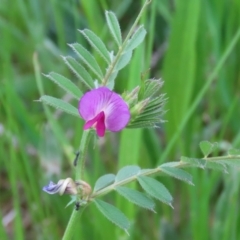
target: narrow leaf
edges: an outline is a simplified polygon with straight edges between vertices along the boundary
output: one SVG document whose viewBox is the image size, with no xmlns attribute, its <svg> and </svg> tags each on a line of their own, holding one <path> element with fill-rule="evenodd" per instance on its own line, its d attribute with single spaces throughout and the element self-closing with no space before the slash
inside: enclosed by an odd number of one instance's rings
<svg viewBox="0 0 240 240">
<path fill-rule="evenodd" d="M 109 204 L 103 201 L 98 199 L 94 199 L 94 202 L 101 213 L 110 221 L 127 232 L 130 226 L 129 220 L 126 217 L 121 211 L 112 205 Z"/>
<path fill-rule="evenodd" d="M 101 56 L 108 64 L 111 62 L 109 53 L 105 45 L 99 37 L 93 32 L 87 29 L 83 29 L 85 30 L 80 31 L 84 36 L 90 44 Z"/>
<path fill-rule="evenodd" d="M 74 59 L 75 58 L 69 57 L 63 57 L 64 60 L 67 65 L 79 79 L 82 82 L 86 85 L 88 89 L 92 89 L 96 86 L 94 86 L 94 82 L 91 76 L 90 75 L 83 66 Z"/>
<path fill-rule="evenodd" d="M 206 168 L 212 169 L 215 170 L 221 171 L 225 173 L 228 173 L 227 165 L 223 162 L 220 162 L 216 161 L 218 162 L 207 161 L 206 164 Z"/>
<path fill-rule="evenodd" d="M 173 177 L 183 181 L 191 185 L 194 185 L 192 181 L 192 175 L 185 171 L 181 169 L 176 168 L 167 166 L 164 164 L 160 166 L 159 165 L 159 169 L 166 174 Z"/>
<path fill-rule="evenodd" d="M 118 73 L 118 71 L 113 71 L 109 77 L 107 82 L 107 86 L 111 91 L 114 87 L 115 83 L 115 78 L 117 77 Z"/>
<path fill-rule="evenodd" d="M 47 75 L 44 75 L 58 85 L 60 87 L 69 93 L 74 97 L 79 100 L 81 98 L 82 94 L 81 90 L 70 80 L 63 76 L 59 74 L 52 72 Z"/>
<path fill-rule="evenodd" d="M 117 187 L 116 190 L 117 192 L 131 202 L 139 206 L 153 211 L 155 205 L 154 201 L 146 196 L 142 193 L 136 190 L 131 189 L 126 187 Z"/>
<path fill-rule="evenodd" d="M 87 66 L 101 81 L 103 77 L 103 74 L 100 67 L 99 66 L 97 62 L 90 52 L 84 48 L 84 47 L 77 43 L 73 43 L 75 44 L 70 44 L 70 47 L 76 52 L 78 56 Z"/>
<path fill-rule="evenodd" d="M 204 169 L 206 166 L 206 160 L 194 158 L 184 157 L 186 156 L 181 156 L 181 157 L 180 161 L 188 163 L 194 167 L 198 167 Z"/>
<path fill-rule="evenodd" d="M 236 168 L 240 168 L 240 159 L 238 158 L 234 159 L 229 159 L 217 161 L 220 163 L 226 164 L 228 166 Z"/>
<path fill-rule="evenodd" d="M 116 176 L 115 181 L 116 182 L 122 181 L 128 178 L 138 174 L 141 170 L 139 166 L 132 165 L 130 166 L 126 166 L 119 170 Z"/>
<path fill-rule="evenodd" d="M 118 71 L 125 67 L 130 61 L 132 57 L 132 51 L 127 51 L 129 52 L 124 52 L 120 57 L 118 61 L 115 66 L 114 70 L 117 71 Z"/>
<path fill-rule="evenodd" d="M 160 167 L 164 166 L 165 167 L 169 167 L 174 168 L 179 166 L 180 165 L 180 161 L 171 161 L 173 162 L 168 162 L 161 165 Z"/>
<path fill-rule="evenodd" d="M 146 30 L 145 30 L 143 25 L 139 27 L 135 32 L 131 38 L 131 39 L 128 40 L 126 47 L 124 50 L 127 52 L 127 51 L 131 51 L 136 48 L 141 44 L 144 39 L 146 35 Z"/>
<path fill-rule="evenodd" d="M 109 11 L 106 11 L 105 14 L 108 26 L 112 35 L 114 39 L 118 45 L 119 47 L 122 43 L 122 39 L 120 26 L 118 20 L 116 16 L 113 12 Z"/>
<path fill-rule="evenodd" d="M 156 180 L 150 177 L 143 176 L 139 176 L 137 179 L 143 189 L 151 196 L 167 204 L 173 208 L 172 203 L 173 198 L 167 189 L 163 184 Z"/>
<path fill-rule="evenodd" d="M 232 149 L 228 150 L 228 155 L 233 156 L 240 155 L 240 149 Z"/>
<path fill-rule="evenodd" d="M 38 100 L 53 107 L 57 109 L 63 110 L 62 111 L 73 115 L 79 117 L 78 109 L 73 106 L 67 102 L 64 101 L 60 99 L 55 98 L 50 96 L 44 95 Z"/>
<path fill-rule="evenodd" d="M 113 183 L 114 183 L 115 177 L 115 175 L 113 174 L 108 174 L 101 176 L 96 182 L 94 188 L 94 192 L 96 192 L 103 188 L 104 188 Z"/>
</svg>

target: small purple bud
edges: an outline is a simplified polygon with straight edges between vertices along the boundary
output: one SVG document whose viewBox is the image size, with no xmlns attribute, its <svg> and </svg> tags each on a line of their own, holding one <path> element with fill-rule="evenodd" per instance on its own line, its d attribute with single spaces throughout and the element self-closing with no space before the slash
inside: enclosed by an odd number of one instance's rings
<svg viewBox="0 0 240 240">
<path fill-rule="evenodd" d="M 86 182 L 81 180 L 75 181 L 74 181 L 70 178 L 66 178 L 68 179 L 63 179 L 59 180 L 57 184 L 56 184 L 51 181 L 50 182 L 48 185 L 43 187 L 43 191 L 47 192 L 49 194 L 56 194 L 58 193 L 60 195 L 66 194 L 75 195 L 80 194 L 81 198 L 84 199 L 88 199 L 92 191 L 91 186 Z"/>
<path fill-rule="evenodd" d="M 127 103 L 123 100 L 121 96 L 105 87 L 99 87 L 101 88 L 94 89 L 88 92 L 83 95 L 79 102 L 79 113 L 84 120 L 86 121 L 84 127 L 84 131 L 92 127 L 96 129 L 97 135 L 102 138 L 105 134 L 106 129 L 107 130 L 115 132 L 122 130 L 128 123 L 130 119 L 130 112 Z"/>
<path fill-rule="evenodd" d="M 50 194 L 54 194 L 58 192 L 60 187 L 60 185 L 56 184 L 51 181 L 50 182 L 47 186 L 44 186 L 42 190 Z"/>
<path fill-rule="evenodd" d="M 54 194 L 59 193 L 59 195 L 68 194 L 72 195 L 76 195 L 77 193 L 77 186 L 75 182 L 70 178 L 66 178 L 68 179 L 60 180 L 59 180 L 57 184 L 56 184 L 51 181 L 50 182 L 47 186 L 44 186 L 42 190 L 48 193 L 49 194 Z"/>
</svg>

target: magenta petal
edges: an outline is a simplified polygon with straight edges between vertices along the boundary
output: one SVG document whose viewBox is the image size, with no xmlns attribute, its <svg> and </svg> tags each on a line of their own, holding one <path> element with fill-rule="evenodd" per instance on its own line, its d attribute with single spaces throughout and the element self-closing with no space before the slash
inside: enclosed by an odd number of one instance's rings
<svg viewBox="0 0 240 240">
<path fill-rule="evenodd" d="M 107 129 L 113 132 L 116 132 L 122 130 L 128 123 L 130 119 L 130 114 L 128 106 L 121 97 L 117 94 L 116 93 L 113 97 L 112 95 L 112 101 L 110 105 L 108 107 L 105 112 L 106 116 L 106 121 L 105 119 Z"/>
<path fill-rule="evenodd" d="M 105 123 L 105 115 L 103 111 L 101 111 L 96 117 L 91 120 L 87 121 L 84 126 L 84 130 L 86 130 L 92 127 L 92 126 L 96 127 L 97 133 L 97 134 L 99 137 L 103 137 L 105 134 L 105 128 L 106 130 Z"/>
<path fill-rule="evenodd" d="M 81 116 L 86 122 L 84 129 L 87 129 L 94 125 L 95 122 L 97 122 L 96 128 L 98 136 L 103 136 L 105 132 L 105 129 L 109 130 L 114 132 L 119 131 L 125 127 L 128 123 L 130 119 L 130 114 L 128 106 L 124 101 L 121 96 L 105 87 L 100 87 L 100 88 L 92 90 L 83 95 L 79 102 L 79 112 Z M 96 119 L 100 112 L 104 112 L 105 118 L 103 121 L 97 121 Z"/>
<path fill-rule="evenodd" d="M 100 115 L 99 120 L 97 122 L 96 128 L 97 134 L 99 137 L 103 137 L 105 134 L 106 127 L 105 124 L 105 116 L 104 112 L 102 112 L 98 115 Z"/>
<path fill-rule="evenodd" d="M 109 97 L 109 93 L 111 95 L 112 92 L 107 88 L 105 87 L 101 87 L 97 89 L 94 89 L 84 94 L 82 98 L 80 99 L 79 104 L 79 109 L 78 109 L 81 116 L 85 121 L 88 121 L 94 118 L 102 111 Z"/>
</svg>

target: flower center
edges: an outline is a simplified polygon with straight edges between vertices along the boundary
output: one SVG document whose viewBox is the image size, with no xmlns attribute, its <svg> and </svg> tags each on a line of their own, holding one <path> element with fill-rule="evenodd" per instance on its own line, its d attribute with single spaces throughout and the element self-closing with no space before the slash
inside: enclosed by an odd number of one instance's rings
<svg viewBox="0 0 240 240">
<path fill-rule="evenodd" d="M 86 130 L 92 127 L 95 128 L 96 128 L 97 135 L 100 137 L 103 137 L 105 134 L 106 127 L 105 124 L 105 115 L 103 111 L 102 110 L 99 114 L 92 119 L 86 122 L 84 126 L 84 130 Z"/>
</svg>

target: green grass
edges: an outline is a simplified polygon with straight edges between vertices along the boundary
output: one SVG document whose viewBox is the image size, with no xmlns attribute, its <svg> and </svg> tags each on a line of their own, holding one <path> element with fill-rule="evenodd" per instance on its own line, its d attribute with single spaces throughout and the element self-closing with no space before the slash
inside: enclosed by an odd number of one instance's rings
<svg viewBox="0 0 240 240">
<path fill-rule="evenodd" d="M 16 0 L 12 2 L 2 0 L 0 4 L 0 136 L 0 215 L 3 221 L 0 225 L 1 240 L 10 239 L 60 239 L 66 226 L 72 211 L 72 207 L 64 208 L 69 200 L 68 196 L 53 196 L 45 194 L 41 189 L 51 180 L 69 177 L 74 177 L 72 163 L 82 135 L 82 120 L 63 114 L 36 101 L 43 93 L 57 97 L 69 99 L 65 94 L 40 73 L 57 72 L 71 79 L 79 85 L 75 77 L 68 70 L 60 56 L 73 55 L 67 43 L 79 42 L 89 47 L 77 29 L 89 28 L 99 35 L 107 45 L 113 44 L 104 20 L 104 10 L 111 10 L 117 13 L 122 27 L 123 36 L 125 37 L 144 1 L 109 1 L 105 0 L 93 1 L 58 1 Z M 144 168 L 156 167 L 160 162 L 176 161 L 183 155 L 194 157 L 201 157 L 198 145 L 201 140 L 216 141 L 220 143 L 220 150 L 217 154 L 222 154 L 232 146 L 240 149 L 240 133 L 239 128 L 240 110 L 239 106 L 240 86 L 240 1 L 197 0 L 192 2 L 182 1 L 153 0 L 141 20 L 148 32 L 145 42 L 137 49 L 129 66 L 121 71 L 117 79 L 117 91 L 131 89 L 140 83 L 141 72 L 147 71 L 151 62 L 149 77 L 163 78 L 165 82 L 163 91 L 167 93 L 168 100 L 166 122 L 160 129 L 126 130 L 117 134 L 108 134 L 103 142 L 90 145 L 86 169 L 86 181 L 93 185 L 97 178 L 106 173 L 116 173 L 118 168 L 130 164 L 137 164 Z M 99 213 L 93 205 L 84 211 L 76 230 L 75 239 L 153 239 L 236 240 L 240 238 L 239 198 L 240 194 L 239 177 L 239 169 L 230 169 L 229 174 L 191 169 L 195 186 L 193 187 L 166 177 L 160 179 L 170 190 L 174 197 L 174 210 L 157 202 L 157 214 L 140 209 L 127 202 L 121 197 L 111 193 L 104 198 L 120 208 L 131 221 L 130 237 L 118 230 Z M 101 59 L 96 56 L 102 65 Z M 136 183 L 135 188 L 140 188 Z"/>
</svg>

